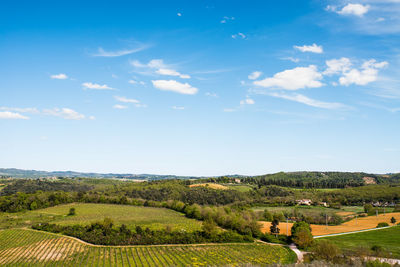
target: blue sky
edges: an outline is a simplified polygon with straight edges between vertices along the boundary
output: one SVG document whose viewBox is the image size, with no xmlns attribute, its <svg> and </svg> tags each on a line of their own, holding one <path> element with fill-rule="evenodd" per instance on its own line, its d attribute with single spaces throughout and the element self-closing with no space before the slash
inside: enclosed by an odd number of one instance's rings
<svg viewBox="0 0 400 267">
<path fill-rule="evenodd" d="M 3 1 L 0 11 L 0 148 L 0 166 L 29 169 L 143 173 L 189 175 L 259 174 L 281 171 L 312 170 L 362 171 L 383 173 L 400 171 L 400 2 L 395 0 L 305 1 L 285 1 L 169 1 L 11 1 Z"/>
</svg>

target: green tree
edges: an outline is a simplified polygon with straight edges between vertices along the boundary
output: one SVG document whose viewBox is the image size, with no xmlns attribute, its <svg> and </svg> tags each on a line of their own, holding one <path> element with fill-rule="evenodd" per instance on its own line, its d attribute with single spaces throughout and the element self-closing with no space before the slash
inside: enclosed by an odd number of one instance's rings
<svg viewBox="0 0 400 267">
<path fill-rule="evenodd" d="M 263 219 L 267 221 L 272 221 L 273 219 L 273 217 L 271 213 L 266 209 L 265 209 L 263 213 Z"/>
<path fill-rule="evenodd" d="M 373 206 L 370 204 L 365 204 L 364 207 L 364 212 L 369 214 L 370 213 L 373 211 Z"/>
<path fill-rule="evenodd" d="M 395 224 L 397 220 L 393 217 L 391 219 L 391 223 L 394 224 Z"/>
<path fill-rule="evenodd" d="M 292 236 L 292 240 L 301 248 L 305 248 L 310 247 L 313 243 L 313 237 L 311 232 L 311 228 L 309 224 L 303 221 L 299 221 L 301 222 L 297 222 L 292 226 L 291 230 Z"/>
<path fill-rule="evenodd" d="M 279 224 L 279 220 L 275 219 L 274 218 L 271 224 L 270 229 L 271 234 L 274 234 L 276 236 L 279 234 L 280 230 L 278 227 Z"/>
</svg>

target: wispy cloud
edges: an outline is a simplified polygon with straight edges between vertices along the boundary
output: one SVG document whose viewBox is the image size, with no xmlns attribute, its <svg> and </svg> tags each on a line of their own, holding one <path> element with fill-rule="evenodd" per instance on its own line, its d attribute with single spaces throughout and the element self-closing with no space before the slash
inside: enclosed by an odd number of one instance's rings
<svg viewBox="0 0 400 267">
<path fill-rule="evenodd" d="M 86 82 L 84 83 L 82 83 L 83 89 L 96 90 L 115 90 L 115 88 L 113 88 L 105 84 L 101 85 L 96 83 Z"/>
<path fill-rule="evenodd" d="M 115 99 L 120 102 L 127 103 L 132 103 L 136 104 L 141 102 L 140 101 L 135 99 L 132 99 L 121 96 L 114 96 Z"/>
<path fill-rule="evenodd" d="M 52 79 L 56 79 L 63 80 L 68 79 L 68 76 L 66 74 L 62 73 L 58 74 L 50 75 L 51 80 Z"/>
<path fill-rule="evenodd" d="M 13 111 L 23 113 L 28 113 L 35 114 L 39 113 L 39 110 L 36 108 L 24 108 L 8 107 L 0 107 L 0 110 L 11 111 Z"/>
<path fill-rule="evenodd" d="M 125 49 L 113 51 L 107 51 L 105 50 L 101 47 L 99 47 L 97 53 L 92 54 L 92 56 L 97 57 L 117 57 L 131 54 L 139 52 L 144 50 L 148 48 L 150 46 L 146 45 L 142 45 L 140 46 L 135 48 L 129 49 Z"/>
<path fill-rule="evenodd" d="M 246 39 L 246 35 L 240 32 L 236 34 L 233 34 L 231 37 L 234 39 Z"/>
<path fill-rule="evenodd" d="M 255 101 L 252 99 L 248 97 L 245 99 L 240 101 L 240 105 L 251 105 L 255 104 Z"/>
<path fill-rule="evenodd" d="M 221 19 L 220 23 L 224 24 L 230 21 L 235 20 L 235 17 L 232 17 L 224 16 L 222 20 Z"/>
<path fill-rule="evenodd" d="M 262 72 L 260 71 L 256 71 L 252 72 L 252 73 L 248 75 L 248 79 L 253 80 L 255 80 L 259 78 L 262 74 Z"/>
<path fill-rule="evenodd" d="M 147 105 L 140 102 L 139 100 L 125 97 L 123 96 L 114 96 L 114 97 L 118 102 L 134 104 L 135 107 L 139 108 L 143 108 L 147 107 Z M 127 106 L 120 105 L 114 105 L 114 108 L 121 109 L 127 108 L 125 107 Z"/>
<path fill-rule="evenodd" d="M 0 119 L 21 119 L 26 120 L 30 118 L 19 113 L 8 111 L 1 111 L 0 114 Z"/>
<path fill-rule="evenodd" d="M 330 102 L 325 102 L 313 99 L 301 94 L 287 94 L 283 93 L 271 92 L 272 93 L 268 93 L 268 95 L 278 98 L 280 98 L 300 103 L 310 106 L 319 108 L 328 109 L 343 109 L 347 107 L 346 105 L 340 103 Z"/>
<path fill-rule="evenodd" d="M 142 74 L 157 75 L 170 76 L 174 76 L 178 77 L 182 79 L 187 79 L 192 78 L 187 74 L 183 74 L 177 71 L 171 66 L 167 64 L 161 59 L 154 59 L 152 60 L 151 60 L 146 64 L 139 62 L 141 61 L 135 60 L 131 61 L 130 64 L 136 68 L 143 69 L 146 71 L 142 72 L 144 71 L 138 72 Z"/>
<path fill-rule="evenodd" d="M 123 105 L 117 104 L 116 104 L 112 107 L 115 109 L 127 109 L 128 107 Z"/>
<path fill-rule="evenodd" d="M 183 110 L 186 108 L 182 106 L 173 106 L 172 109 L 177 110 Z"/>
<path fill-rule="evenodd" d="M 43 114 L 48 115 L 55 116 L 70 120 L 81 120 L 86 118 L 86 116 L 82 114 L 81 114 L 74 110 L 69 108 L 55 108 L 51 109 L 47 109 L 43 110 Z M 90 119 L 91 119 L 95 118 L 91 116 Z"/>
</svg>

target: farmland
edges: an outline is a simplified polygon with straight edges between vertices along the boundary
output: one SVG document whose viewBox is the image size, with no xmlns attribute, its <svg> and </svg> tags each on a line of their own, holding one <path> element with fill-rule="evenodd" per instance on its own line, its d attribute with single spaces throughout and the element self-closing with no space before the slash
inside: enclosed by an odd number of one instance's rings
<svg viewBox="0 0 400 267">
<path fill-rule="evenodd" d="M 239 244 L 224 244 L 149 246 L 111 247 L 90 245 L 69 237 L 23 229 L 0 230 L 0 266 L 26 265 L 33 266 L 42 266 L 46 264 L 53 266 L 188 266 L 222 265 L 255 264 L 290 263 L 294 262 L 296 258 L 295 254 L 290 250 L 281 246 L 273 246 L 259 243 Z"/>
<path fill-rule="evenodd" d="M 391 254 L 387 256 L 400 259 L 400 226 L 396 226 L 394 227 L 378 230 L 351 234 L 338 236 L 326 237 L 322 238 L 329 240 L 333 242 L 344 250 L 349 251 L 356 252 L 361 247 L 365 247 L 369 249 L 374 246 L 379 246 L 381 247 Z"/>
<path fill-rule="evenodd" d="M 378 223 L 382 222 L 386 222 L 390 224 L 390 220 L 393 216 L 398 222 L 400 219 L 400 213 L 388 213 L 384 214 L 379 214 L 378 217 L 374 216 L 362 217 L 348 221 L 340 225 L 329 226 L 321 225 L 316 225 L 312 224 L 311 226 L 312 230 L 312 234 L 315 236 L 331 234 L 347 232 L 355 231 L 360 230 L 371 229 L 376 227 Z M 262 222 L 263 226 L 262 227 L 262 231 L 269 232 L 270 222 Z M 282 221 L 279 225 L 282 234 L 286 234 L 286 223 Z M 290 235 L 290 229 L 293 224 L 289 222 L 288 226 L 289 230 Z"/>
<path fill-rule="evenodd" d="M 125 224 L 129 228 L 133 229 L 137 225 L 144 227 L 148 227 L 152 229 L 162 229 L 168 226 L 175 230 L 184 230 L 188 231 L 199 230 L 201 227 L 201 222 L 197 220 L 187 218 L 182 214 L 165 208 L 143 207 L 122 205 L 102 204 L 78 203 L 73 203 L 71 204 L 61 205 L 31 212 L 30 213 L 35 216 L 42 214 L 42 215 L 55 216 L 51 223 L 56 223 L 62 225 L 73 225 L 75 224 L 86 225 L 92 222 L 102 220 L 107 217 L 111 217 L 116 224 L 117 225 Z M 72 206 L 76 209 L 76 215 L 72 216 L 66 216 Z"/>
</svg>

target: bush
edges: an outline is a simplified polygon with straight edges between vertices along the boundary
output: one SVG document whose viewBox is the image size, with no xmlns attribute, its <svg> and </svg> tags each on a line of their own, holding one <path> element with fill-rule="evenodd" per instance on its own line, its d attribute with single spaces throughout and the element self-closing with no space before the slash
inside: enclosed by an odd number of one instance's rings
<svg viewBox="0 0 400 267">
<path fill-rule="evenodd" d="M 314 254 L 316 259 L 326 260 L 331 262 L 333 261 L 341 255 L 341 251 L 339 247 L 330 241 L 324 240 L 318 242 L 314 249 Z"/>
<path fill-rule="evenodd" d="M 369 261 L 366 263 L 366 267 L 390 267 L 392 266 L 388 263 L 380 262 L 378 259 L 373 261 Z"/>
<path fill-rule="evenodd" d="M 389 226 L 389 224 L 385 222 L 382 222 L 378 223 L 378 224 L 376 228 L 385 227 Z"/>
<path fill-rule="evenodd" d="M 76 211 L 74 207 L 70 208 L 69 211 L 68 216 L 71 216 L 76 215 Z"/>
</svg>

